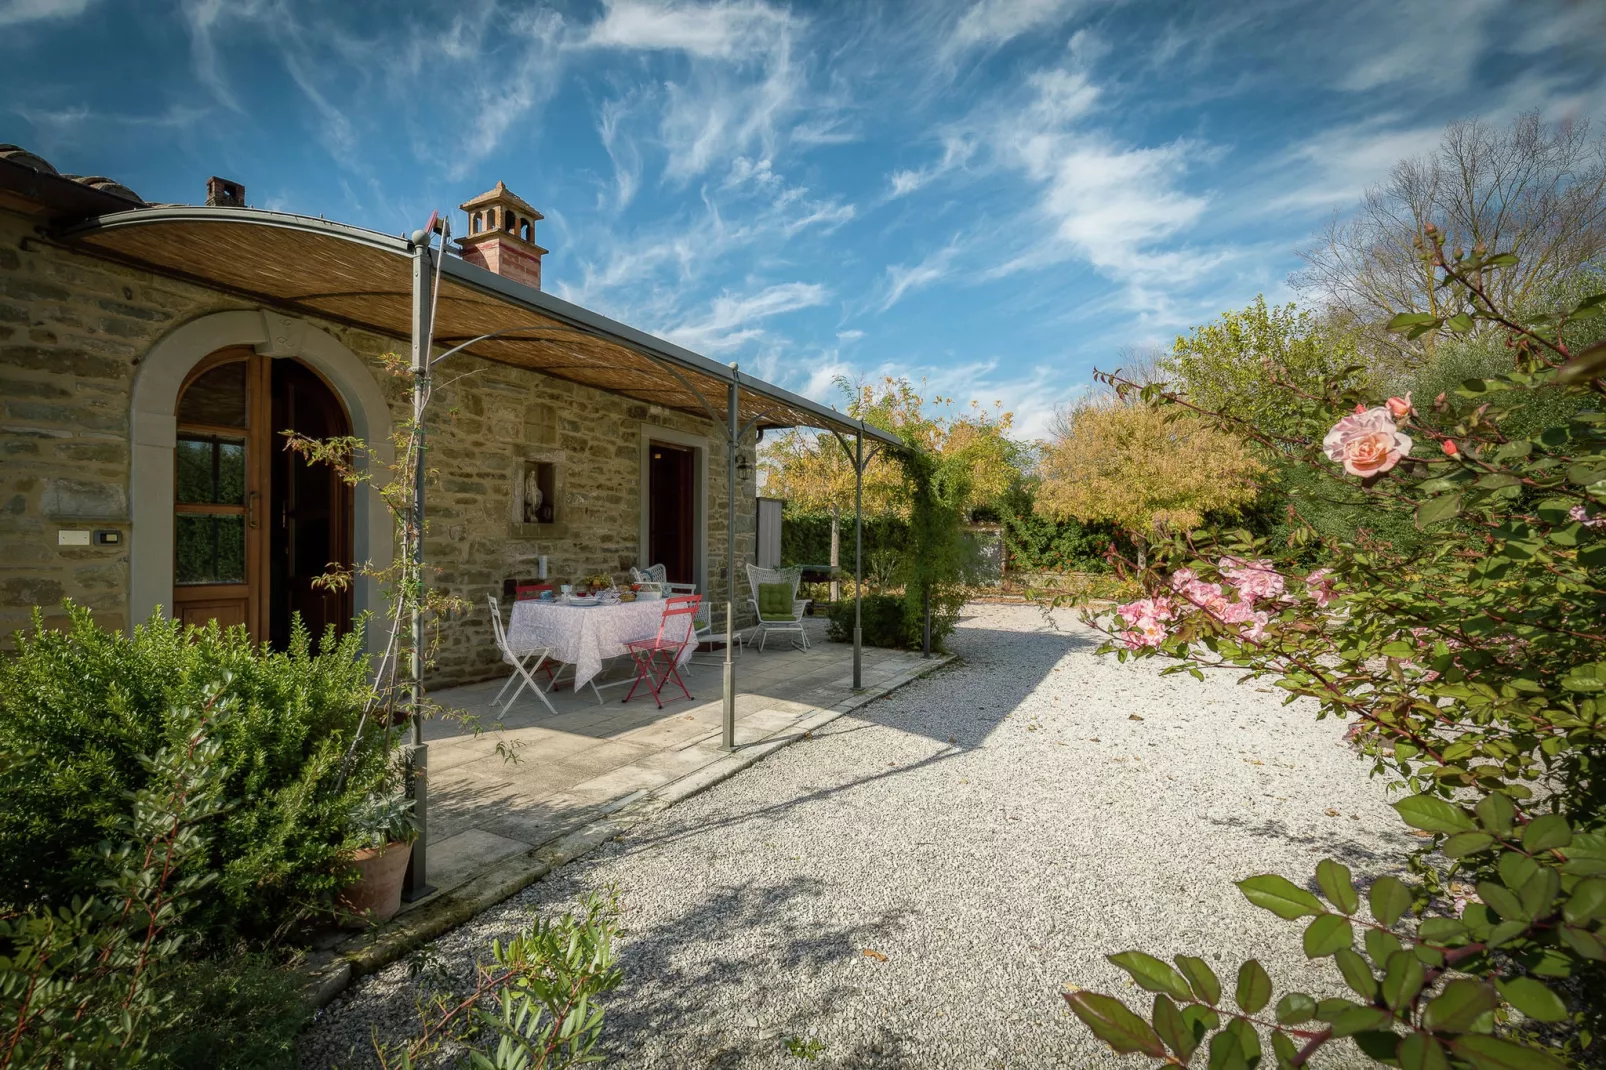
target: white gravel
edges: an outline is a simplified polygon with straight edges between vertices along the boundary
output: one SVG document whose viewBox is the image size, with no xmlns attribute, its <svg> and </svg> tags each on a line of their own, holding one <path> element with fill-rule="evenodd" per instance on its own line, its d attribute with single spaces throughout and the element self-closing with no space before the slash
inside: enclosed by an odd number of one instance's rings
<svg viewBox="0 0 1606 1070">
<path fill-rule="evenodd" d="M 1102 956 L 1134 946 L 1161 955 L 1202 954 L 1227 982 L 1245 952 L 1256 954 L 1279 984 L 1313 982 L 1299 946 L 1300 927 L 1248 906 L 1231 881 L 1268 870 L 1310 879 L 1320 856 L 1340 857 L 1363 879 L 1395 866 L 1412 844 L 1365 761 L 1340 742 L 1344 722 L 1316 721 L 1311 705 L 1281 706 L 1281 694 L 1231 675 L 1159 677 L 1160 662 L 1124 664 L 1091 655 L 1097 638 L 1062 612 L 1051 623 L 1034 607 L 973 605 L 951 644 L 965 660 L 835 723 L 636 829 L 437 941 L 432 953 L 465 973 L 490 939 L 510 934 L 531 909 L 559 911 L 588 890 L 616 884 L 623 895 L 621 958 L 627 980 L 608 1005 L 606 1066 L 622 1068 L 780 1068 L 806 1065 L 782 1046 L 787 1037 L 818 1039 L 817 1067 L 1021 1068 L 1153 1064 L 1143 1058 L 1116 1059 L 1068 1012 L 1059 993 L 1068 984 L 1142 997 Z M 407 969 L 399 964 L 357 985 L 323 1013 L 304 1043 L 304 1066 L 362 1066 L 373 1029 L 393 1034 L 417 1021 Z M 1325 1066 L 1352 1063 L 1347 1044 Z"/>
</svg>

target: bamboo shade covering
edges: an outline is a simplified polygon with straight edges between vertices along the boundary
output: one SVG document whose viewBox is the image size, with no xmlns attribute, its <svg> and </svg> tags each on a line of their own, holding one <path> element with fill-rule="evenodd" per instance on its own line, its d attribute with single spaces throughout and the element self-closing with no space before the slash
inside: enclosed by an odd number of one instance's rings
<svg viewBox="0 0 1606 1070">
<path fill-rule="evenodd" d="M 103 217 L 69 229 L 65 237 L 77 245 L 131 265 L 405 341 L 411 337 L 412 263 L 407 240 L 326 221 L 248 209 L 150 208 Z M 728 373 L 721 365 L 546 294 L 502 280 L 453 256 L 445 257 L 433 335 L 438 352 L 487 333 L 517 328 L 519 334 L 480 341 L 465 350 L 479 357 L 706 418 L 726 419 Z M 764 427 L 815 426 L 856 433 L 856 421 L 745 374 L 741 377 L 739 419 Z M 895 444 L 897 440 L 871 427 L 866 434 Z"/>
</svg>

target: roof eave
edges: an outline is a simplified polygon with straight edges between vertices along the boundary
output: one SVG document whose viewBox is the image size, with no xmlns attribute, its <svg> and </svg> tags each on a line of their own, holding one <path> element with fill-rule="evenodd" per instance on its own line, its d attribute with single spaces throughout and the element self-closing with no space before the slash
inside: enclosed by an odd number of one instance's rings
<svg viewBox="0 0 1606 1070">
<path fill-rule="evenodd" d="M 677 367 L 729 382 L 733 377 L 748 391 L 824 421 L 819 426 L 856 430 L 889 446 L 902 447 L 904 442 L 895 435 L 758 378 L 741 374 L 731 367 L 530 286 L 524 285 L 451 255 L 444 256 L 440 271 L 463 285 L 567 323 Z M 412 258 L 417 246 L 409 239 L 319 218 L 262 209 L 206 206 L 163 206 L 127 210 L 94 217 L 61 228 L 59 235 L 65 241 L 108 230 L 165 222 L 222 222 L 232 224 L 278 227 L 354 242 L 401 257 Z"/>
</svg>

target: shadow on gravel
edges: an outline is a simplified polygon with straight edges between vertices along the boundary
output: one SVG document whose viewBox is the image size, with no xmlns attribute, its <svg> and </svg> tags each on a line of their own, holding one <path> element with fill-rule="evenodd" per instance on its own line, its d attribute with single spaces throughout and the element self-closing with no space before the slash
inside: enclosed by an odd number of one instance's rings
<svg viewBox="0 0 1606 1070">
<path fill-rule="evenodd" d="M 695 1066 L 717 1068 L 745 1066 L 749 1058 L 782 1054 L 787 1037 L 806 1037 L 818 1022 L 861 994 L 860 984 L 874 987 L 873 966 L 862 953 L 905 926 L 912 912 L 900 908 L 848 927 L 823 924 L 812 904 L 826 894 L 823 881 L 801 875 L 773 886 L 750 881 L 713 891 L 689 911 L 659 921 L 620 948 L 620 961 L 627 983 L 612 999 L 601 1053 L 610 1061 L 636 1053 L 643 1039 L 661 1034 L 699 1037 L 705 1054 Z M 711 1004 L 709 994 L 740 989 L 739 978 L 755 976 L 809 976 L 807 994 L 790 985 L 741 1006 Z M 873 1065 L 902 1066 L 895 1058 L 904 1042 L 888 1033 Z M 868 1057 L 845 1065 L 870 1065 Z M 837 1053 L 825 1053 L 834 1065 Z"/>
<path fill-rule="evenodd" d="M 1310 847 L 1313 855 L 1329 857 L 1368 873 L 1403 870 L 1398 850 L 1391 850 L 1381 853 L 1338 834 L 1320 834 L 1296 833 L 1281 821 L 1251 821 L 1233 817 L 1206 817 L 1211 824 L 1233 828 L 1259 838 L 1274 839 Z"/>
<path fill-rule="evenodd" d="M 954 647 L 963 660 L 924 678 L 923 702 L 910 702 L 908 689 L 883 697 L 814 733 L 815 739 L 832 739 L 877 727 L 888 727 L 948 744 L 945 749 L 919 761 L 836 782 L 719 819 L 678 820 L 673 808 L 659 822 L 661 831 L 654 833 L 635 832 L 624 842 L 627 853 L 646 851 L 699 835 L 760 820 L 784 818 L 789 811 L 942 762 L 983 744 L 995 729 L 1030 695 L 1068 653 L 1093 651 L 1098 645 L 1084 636 L 1056 630 L 1045 620 L 1042 628 L 1031 632 L 968 628 L 955 633 Z M 980 698 L 972 686 L 977 678 L 987 681 Z M 963 700 L 943 701 L 946 694 L 964 690 Z"/>
</svg>

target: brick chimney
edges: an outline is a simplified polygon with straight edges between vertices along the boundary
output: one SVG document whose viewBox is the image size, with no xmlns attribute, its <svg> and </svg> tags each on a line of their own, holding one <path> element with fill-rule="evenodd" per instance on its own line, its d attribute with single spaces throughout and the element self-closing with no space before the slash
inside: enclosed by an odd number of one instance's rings
<svg viewBox="0 0 1606 1070">
<path fill-rule="evenodd" d="M 548 251 L 535 243 L 535 223 L 545 217 L 513 193 L 500 180 L 493 189 L 460 205 L 469 218 L 469 234 L 457 240 L 464 260 L 478 265 L 516 282 L 541 289 L 541 258 Z"/>
<path fill-rule="evenodd" d="M 243 207 L 245 203 L 245 189 L 242 184 L 214 176 L 207 181 L 206 206 Z"/>
</svg>

